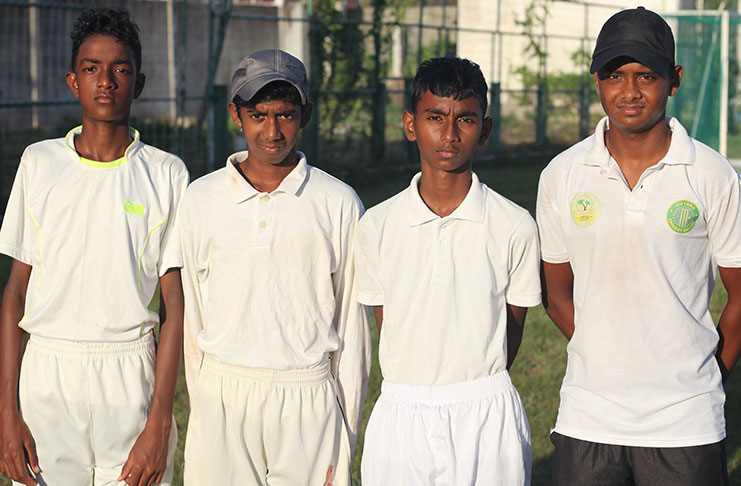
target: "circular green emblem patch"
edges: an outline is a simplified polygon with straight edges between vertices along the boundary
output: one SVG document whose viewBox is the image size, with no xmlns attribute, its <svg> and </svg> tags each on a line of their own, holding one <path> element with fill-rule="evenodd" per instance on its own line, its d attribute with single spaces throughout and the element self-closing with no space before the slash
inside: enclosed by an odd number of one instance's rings
<svg viewBox="0 0 741 486">
<path fill-rule="evenodd" d="M 694 202 L 687 200 L 678 200 L 670 205 L 666 214 L 666 219 L 669 227 L 674 231 L 678 233 L 687 233 L 694 227 L 695 223 L 699 216 L 699 210 Z"/>
<path fill-rule="evenodd" d="M 570 209 L 573 221 L 579 226 L 584 227 L 591 225 L 599 217 L 601 210 L 600 202 L 595 194 L 588 192 L 578 193 L 570 202 Z"/>
</svg>

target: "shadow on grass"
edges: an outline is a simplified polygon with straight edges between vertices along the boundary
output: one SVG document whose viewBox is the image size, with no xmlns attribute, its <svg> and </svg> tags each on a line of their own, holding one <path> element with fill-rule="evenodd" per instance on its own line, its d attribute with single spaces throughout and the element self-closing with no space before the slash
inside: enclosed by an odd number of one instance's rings
<svg viewBox="0 0 741 486">
<path fill-rule="evenodd" d="M 541 458 L 533 463 L 531 486 L 547 486 L 551 484 L 551 471 L 552 453 L 546 456 Z"/>
</svg>

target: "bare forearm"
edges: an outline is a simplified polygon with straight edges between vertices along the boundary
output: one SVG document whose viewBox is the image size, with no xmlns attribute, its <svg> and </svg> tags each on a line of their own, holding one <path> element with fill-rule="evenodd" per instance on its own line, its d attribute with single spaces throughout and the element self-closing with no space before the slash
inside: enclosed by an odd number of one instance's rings
<svg viewBox="0 0 741 486">
<path fill-rule="evenodd" d="M 573 335 L 575 327 L 574 324 L 574 312 L 573 301 L 569 301 L 563 302 L 549 302 L 546 312 L 554 323 L 567 339 L 570 340 Z"/>
<path fill-rule="evenodd" d="M 18 380 L 20 371 L 20 363 L 23 347 L 27 334 L 18 325 L 23 316 L 28 278 L 31 267 L 18 262 L 14 262 L 10 278 L 3 293 L 2 304 L 0 311 L 0 409 L 6 410 L 10 407 L 17 411 Z"/>
<path fill-rule="evenodd" d="M 522 341 L 525 319 L 528 308 L 514 306 L 507 304 L 507 360 L 506 369 L 510 369 L 515 359 Z"/>
<path fill-rule="evenodd" d="M 723 378 L 724 383 L 738 361 L 741 354 L 741 306 L 735 305 L 731 307 L 727 306 L 724 310 L 719 321 L 718 329 L 719 337 L 719 343 L 716 355 Z"/>
</svg>

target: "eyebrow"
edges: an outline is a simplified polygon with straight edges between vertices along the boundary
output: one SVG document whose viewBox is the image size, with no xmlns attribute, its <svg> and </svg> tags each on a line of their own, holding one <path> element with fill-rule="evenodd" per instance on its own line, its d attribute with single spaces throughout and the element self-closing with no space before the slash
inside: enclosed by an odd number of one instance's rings
<svg viewBox="0 0 741 486">
<path fill-rule="evenodd" d="M 436 108 L 426 108 L 425 111 L 426 113 L 435 114 L 446 116 L 449 114 L 440 109 Z M 479 117 L 478 113 L 471 111 L 466 111 L 456 114 L 457 117 Z"/>
<path fill-rule="evenodd" d="M 95 64 L 99 64 L 103 62 L 102 61 L 98 59 L 94 58 L 84 58 L 79 60 L 80 63 L 87 62 Z M 124 64 L 128 65 L 132 65 L 131 61 L 127 59 L 115 59 L 113 62 L 114 65 Z"/>
</svg>

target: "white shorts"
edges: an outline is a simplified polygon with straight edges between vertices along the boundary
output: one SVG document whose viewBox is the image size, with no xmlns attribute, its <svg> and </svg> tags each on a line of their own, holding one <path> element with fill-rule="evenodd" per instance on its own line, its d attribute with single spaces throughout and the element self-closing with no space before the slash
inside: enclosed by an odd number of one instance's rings
<svg viewBox="0 0 741 486">
<path fill-rule="evenodd" d="M 469 382 L 440 386 L 401 385 L 383 381 L 381 394 L 373 410 L 366 430 L 362 461 L 362 485 L 367 486 L 470 486 L 475 485 L 498 486 L 530 485 L 532 454 L 530 429 L 521 400 L 506 370 L 489 377 Z"/>
<path fill-rule="evenodd" d="M 337 397 L 337 390 L 327 362 L 315 368 L 281 371 L 225 365 L 206 355 L 198 377 L 186 438 L 184 484 L 188 486 L 221 485 L 258 486 L 305 485 L 328 486 L 348 486 L 350 482 L 350 449 L 346 425 Z"/>
<path fill-rule="evenodd" d="M 155 354 L 153 334 L 148 334 L 133 342 L 115 343 L 92 343 L 58 340 L 31 336 L 22 360 L 19 385 L 20 411 L 35 440 L 41 473 L 38 478 L 41 485 L 60 486 L 101 486 L 126 485 L 117 479 L 136 439 L 143 429 L 148 415 L 153 390 Z M 161 485 L 169 485 L 172 477 L 173 458 L 177 440 L 177 432 L 173 419 L 168 452 L 168 470 Z"/>
</svg>

